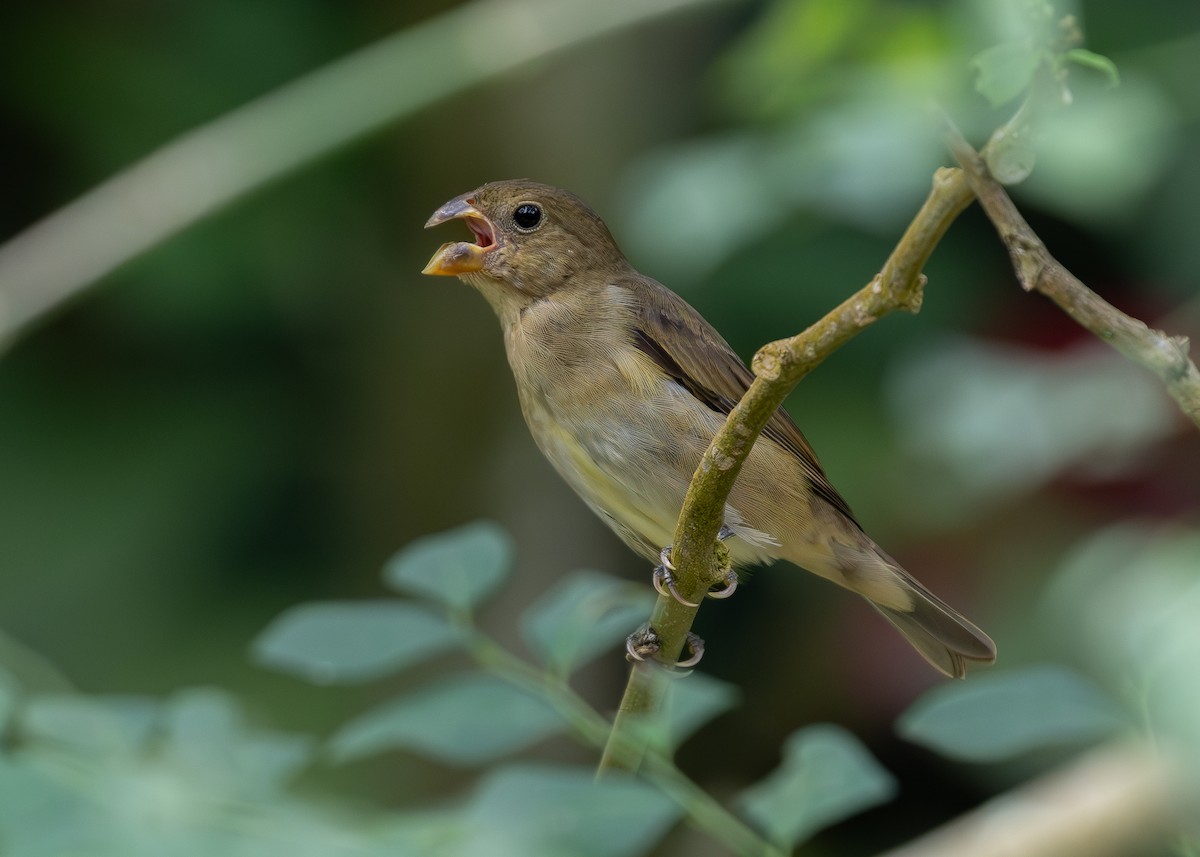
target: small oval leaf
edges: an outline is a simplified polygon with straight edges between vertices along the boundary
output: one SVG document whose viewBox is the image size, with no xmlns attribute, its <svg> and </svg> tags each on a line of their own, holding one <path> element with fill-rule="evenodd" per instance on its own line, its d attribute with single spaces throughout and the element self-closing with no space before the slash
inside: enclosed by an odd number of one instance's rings
<svg viewBox="0 0 1200 857">
<path fill-rule="evenodd" d="M 628 725 L 644 743 L 670 755 L 699 728 L 712 719 L 734 707 L 740 699 L 737 687 L 698 672 L 681 679 L 659 669 L 651 673 L 651 680 L 658 686 L 650 693 L 661 701 L 654 711 L 631 719 Z"/>
<path fill-rule="evenodd" d="M 993 145 L 988 147 L 986 154 L 986 161 L 988 170 L 996 181 L 1004 185 L 1013 185 L 1024 181 L 1032 172 L 1036 164 L 1036 152 L 1032 145 L 1023 137 L 1008 136 L 996 140 Z"/>
<path fill-rule="evenodd" d="M 564 728 L 567 723 L 545 701 L 492 676 L 480 673 L 469 673 L 455 676 L 414 693 L 393 699 L 353 720 L 334 735 L 328 751 L 336 761 L 346 761 L 373 755 L 389 749 L 405 748 L 442 761 L 459 765 L 475 765 L 485 763 L 527 746 Z"/>
<path fill-rule="evenodd" d="M 965 682 L 939 686 L 927 693 L 902 715 L 896 725 L 902 737 L 953 758 L 976 762 L 998 762 L 1036 749 L 1083 744 L 1110 734 L 1124 725 L 1117 705 L 1079 675 L 1062 667 L 1043 665 L 1016 671 L 975 677 Z"/>
<path fill-rule="evenodd" d="M 649 616 L 655 598 L 646 586 L 637 586 L 595 571 L 575 571 L 558 583 L 522 615 L 521 623 L 523 635 L 530 647 L 547 666 L 561 674 L 566 674 L 622 640 Z"/>
<path fill-rule="evenodd" d="M 383 600 L 354 602 L 346 601 L 313 602 L 292 607 L 275 619 L 252 644 L 252 655 L 258 663 L 318 684 L 351 683 L 371 680 L 396 671 L 454 646 L 460 635 L 444 618 L 414 604 Z"/>
<path fill-rule="evenodd" d="M 620 772 L 607 773 L 597 781 L 593 770 L 543 765 L 516 765 L 497 770 L 483 779 L 465 812 L 470 838 L 455 853 L 498 855 L 570 855 L 574 857 L 633 857 L 647 853 L 681 815 L 681 807 L 661 791 Z"/>
<path fill-rule="evenodd" d="M 77 694 L 54 693 L 32 696 L 20 710 L 18 717 L 20 734 L 25 740 L 49 742 L 84 750 L 100 756 L 131 756 L 142 751 L 151 735 L 159 712 L 159 702 L 153 698 L 138 696 L 85 696 Z"/>
<path fill-rule="evenodd" d="M 975 56 L 970 62 L 978 71 L 976 88 L 989 102 L 993 107 L 998 107 L 1020 96 L 1030 84 L 1043 56 L 1018 40 L 992 46 Z"/>
<path fill-rule="evenodd" d="M 769 776 L 743 793 L 739 801 L 747 816 L 758 824 L 769 838 L 789 851 L 797 844 L 824 828 L 866 809 L 891 799 L 896 790 L 895 780 L 874 758 L 855 736 L 840 727 L 830 724 L 817 724 L 794 732 L 784 745 L 782 764 Z"/>
<path fill-rule="evenodd" d="M 417 539 L 393 556 L 384 569 L 385 582 L 396 590 L 434 601 L 456 610 L 470 610 L 499 585 L 510 569 L 513 553 L 511 538 L 499 525 L 489 521 L 478 521 L 449 531 Z"/>
</svg>

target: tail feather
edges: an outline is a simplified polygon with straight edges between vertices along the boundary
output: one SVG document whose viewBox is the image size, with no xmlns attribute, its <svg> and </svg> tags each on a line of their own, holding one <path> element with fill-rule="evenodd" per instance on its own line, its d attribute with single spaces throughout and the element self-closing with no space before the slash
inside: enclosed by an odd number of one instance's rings
<svg viewBox="0 0 1200 857">
<path fill-rule="evenodd" d="M 995 644 L 985 633 L 932 593 L 898 566 L 889 564 L 892 572 L 909 597 L 910 604 L 903 609 L 871 601 L 872 605 L 887 619 L 930 664 L 948 676 L 955 678 L 965 678 L 968 661 L 987 663 L 994 662 L 996 655 Z"/>
<path fill-rule="evenodd" d="M 887 619 L 930 664 L 949 677 L 964 678 L 969 661 L 992 663 L 996 658 L 995 644 L 986 634 L 931 592 L 874 544 L 867 542 L 851 547 L 834 543 L 833 552 L 843 571 L 838 582 L 863 596 Z"/>
</svg>

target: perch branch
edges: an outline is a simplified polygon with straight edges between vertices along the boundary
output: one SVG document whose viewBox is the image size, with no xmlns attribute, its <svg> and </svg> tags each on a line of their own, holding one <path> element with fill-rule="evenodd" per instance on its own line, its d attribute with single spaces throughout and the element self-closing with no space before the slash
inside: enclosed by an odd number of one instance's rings
<svg viewBox="0 0 1200 857">
<path fill-rule="evenodd" d="M 972 198 L 960 170 L 944 168 L 935 173 L 930 194 L 880 272 L 868 284 L 803 333 L 762 346 L 751 362 L 756 378 L 712 442 L 696 470 L 684 502 L 675 535 L 672 559 L 677 569 L 680 594 L 690 602 L 701 602 L 705 592 L 724 577 L 723 549 L 715 539 L 724 520 L 725 503 L 744 461 L 767 421 L 800 380 L 837 349 L 875 321 L 894 310 L 918 311 L 925 281 L 922 268 L 946 230 Z M 667 597 L 658 598 L 649 623 L 660 639 L 657 662 L 634 663 L 609 742 L 600 764 L 600 772 L 612 768 L 636 769 L 640 760 L 636 739 L 630 735 L 630 722 L 655 710 L 660 685 L 652 671 L 677 661 L 698 608 L 687 606 Z"/>
<path fill-rule="evenodd" d="M 1017 278 L 1026 291 L 1036 291 L 1049 298 L 1078 323 L 1124 355 L 1158 375 L 1185 415 L 1200 428 L 1200 372 L 1189 356 L 1189 343 L 1187 337 L 1167 335 L 1122 312 L 1101 298 L 1059 263 L 1021 215 L 1004 189 L 989 173 L 983 159 L 953 127 L 949 125 L 947 133 L 949 147 L 963 169 L 966 182 L 997 230 L 1010 255 Z"/>
</svg>

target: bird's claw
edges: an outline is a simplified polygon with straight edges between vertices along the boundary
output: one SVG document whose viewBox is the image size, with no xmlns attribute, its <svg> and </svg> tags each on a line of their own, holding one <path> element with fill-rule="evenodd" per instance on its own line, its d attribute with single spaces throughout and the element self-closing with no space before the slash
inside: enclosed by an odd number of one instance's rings
<svg viewBox="0 0 1200 857">
<path fill-rule="evenodd" d="M 661 639 L 652 628 L 646 625 L 629 636 L 626 641 L 627 660 L 634 662 L 644 662 L 655 655 L 661 649 Z M 704 640 L 694 633 L 688 631 L 686 643 L 691 656 L 674 664 L 672 670 L 686 670 L 698 664 L 703 656 L 705 648 Z"/>
<path fill-rule="evenodd" d="M 697 665 L 703 657 L 705 646 L 703 639 L 692 632 L 688 632 L 686 640 L 687 646 L 691 654 L 687 659 L 679 661 L 674 665 L 676 669 L 685 669 L 693 667 Z"/>
<path fill-rule="evenodd" d="M 653 586 L 660 595 L 671 597 L 684 606 L 693 607 L 699 607 L 698 603 L 691 602 L 682 596 L 677 590 L 673 573 L 675 568 L 671 560 L 671 547 L 669 544 L 660 551 L 660 563 L 654 570 L 652 578 Z"/>
<path fill-rule="evenodd" d="M 692 602 L 683 597 L 677 590 L 673 573 L 675 569 L 671 559 L 672 546 L 668 545 L 661 550 L 659 555 L 660 563 L 654 570 L 652 578 L 653 586 L 660 596 L 673 598 L 682 605 L 690 607 L 699 607 L 698 603 Z M 706 596 L 716 599 L 726 599 L 733 595 L 738 585 L 737 573 L 729 569 L 724 580 L 724 586 L 720 589 L 708 592 Z M 733 531 L 723 526 L 717 537 L 723 541 L 733 535 Z"/>
<path fill-rule="evenodd" d="M 643 662 L 658 652 L 662 641 L 649 625 L 644 625 L 636 631 L 628 636 L 626 640 L 626 659 L 631 662 Z"/>
<path fill-rule="evenodd" d="M 731 597 L 737 589 L 738 583 L 738 578 L 737 573 L 731 570 L 727 572 L 725 579 L 725 584 L 720 590 L 712 590 L 707 593 L 707 597 L 718 599 L 725 599 Z"/>
</svg>

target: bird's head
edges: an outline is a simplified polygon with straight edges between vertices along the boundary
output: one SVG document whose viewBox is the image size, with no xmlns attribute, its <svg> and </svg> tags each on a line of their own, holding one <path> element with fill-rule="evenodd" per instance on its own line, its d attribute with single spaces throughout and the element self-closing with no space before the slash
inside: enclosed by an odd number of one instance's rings
<svg viewBox="0 0 1200 857">
<path fill-rule="evenodd" d="M 562 289 L 579 285 L 577 275 L 587 272 L 589 282 L 628 265 L 602 220 L 580 199 L 570 192 L 528 180 L 491 182 L 451 200 L 439 208 L 426 223 L 427 228 L 452 220 L 464 220 L 476 240 L 442 244 L 422 272 L 426 274 L 462 277 L 499 308 L 499 302 L 524 306 Z"/>
</svg>

